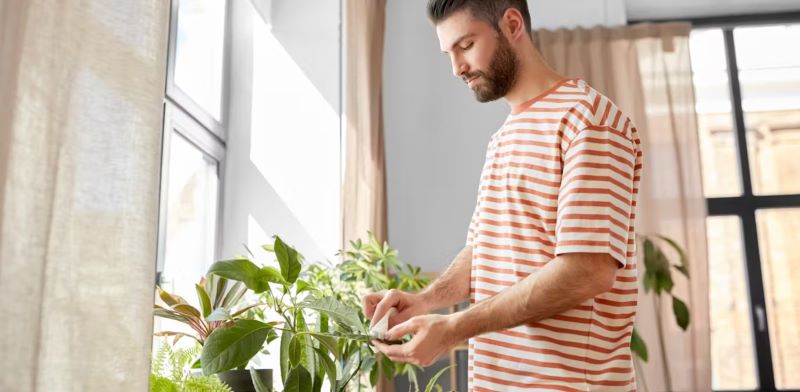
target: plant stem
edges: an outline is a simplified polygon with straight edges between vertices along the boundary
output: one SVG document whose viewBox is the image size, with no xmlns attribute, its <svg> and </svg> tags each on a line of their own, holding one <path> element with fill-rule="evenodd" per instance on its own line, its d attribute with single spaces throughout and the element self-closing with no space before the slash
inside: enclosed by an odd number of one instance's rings
<svg viewBox="0 0 800 392">
<path fill-rule="evenodd" d="M 660 295 L 654 295 L 655 309 L 657 327 L 659 342 L 663 373 L 665 378 L 666 391 L 672 391 L 671 377 L 666 354 L 664 336 L 664 330 L 662 320 L 662 313 L 661 299 Z"/>
</svg>

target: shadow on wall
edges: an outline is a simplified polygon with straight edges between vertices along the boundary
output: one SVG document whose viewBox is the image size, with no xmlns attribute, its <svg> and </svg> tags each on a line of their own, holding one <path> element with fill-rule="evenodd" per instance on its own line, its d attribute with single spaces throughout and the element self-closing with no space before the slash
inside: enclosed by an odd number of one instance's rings
<svg viewBox="0 0 800 392">
<path fill-rule="evenodd" d="M 228 257 L 245 252 L 242 245 L 257 246 L 277 233 L 304 252 L 309 260 L 333 258 L 340 245 L 340 172 L 339 1 L 316 0 L 299 3 L 286 0 L 265 1 L 257 0 L 252 5 L 248 2 L 233 2 L 232 35 L 230 117 L 224 184 L 224 201 L 222 221 L 222 257 Z"/>
</svg>

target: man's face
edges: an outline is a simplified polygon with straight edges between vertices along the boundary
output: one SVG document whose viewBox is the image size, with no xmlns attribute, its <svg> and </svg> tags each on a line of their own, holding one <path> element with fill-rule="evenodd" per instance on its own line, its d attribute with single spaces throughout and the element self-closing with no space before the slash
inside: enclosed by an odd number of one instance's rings
<svg viewBox="0 0 800 392">
<path fill-rule="evenodd" d="M 518 59 L 516 54 L 505 36 L 496 30 L 488 23 L 474 19 L 469 11 L 459 11 L 437 24 L 436 28 L 440 43 L 441 50 L 450 56 L 454 75 L 464 80 L 474 92 L 477 100 L 481 102 L 489 102 L 505 96 L 515 83 L 518 70 Z"/>
</svg>

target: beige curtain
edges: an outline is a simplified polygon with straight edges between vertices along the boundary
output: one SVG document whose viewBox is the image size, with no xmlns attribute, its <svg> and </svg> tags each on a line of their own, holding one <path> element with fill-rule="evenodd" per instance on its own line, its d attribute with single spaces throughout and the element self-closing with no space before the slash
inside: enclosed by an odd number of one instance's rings
<svg viewBox="0 0 800 392">
<path fill-rule="evenodd" d="M 3 358 L 0 391 L 143 391 L 147 389 L 151 340 L 162 114 L 169 2 L 160 0 L 103 1 L 43 0 L 6 0 L 0 3 L 0 190 L 0 303 L 3 321 L 0 325 L 0 352 Z"/>
<path fill-rule="evenodd" d="M 379 241 L 387 240 L 384 148 L 382 106 L 382 70 L 386 4 L 385 0 L 346 0 L 344 4 L 345 66 L 344 85 L 345 103 L 345 172 L 343 188 L 343 246 L 355 239 L 365 237 L 368 230 L 374 232 Z"/>
<path fill-rule="evenodd" d="M 706 209 L 701 184 L 701 171 L 688 43 L 689 24 L 645 24 L 628 27 L 546 31 L 535 31 L 534 39 L 548 63 L 565 75 L 582 78 L 616 102 L 635 122 L 640 132 L 645 155 L 643 177 L 638 212 L 638 232 L 645 234 L 663 234 L 678 241 L 688 252 L 691 279 L 689 283 L 676 273 L 674 293 L 688 303 L 691 313 L 690 329 L 685 333 L 676 325 L 669 301 L 665 301 L 661 309 L 657 309 L 651 295 L 640 294 L 636 326 L 648 346 L 650 359 L 638 376 L 640 390 L 659 391 L 706 391 L 711 389 L 707 253 L 705 230 Z M 664 334 L 667 362 L 665 367 L 659 346 L 656 312 L 660 312 Z"/>
</svg>

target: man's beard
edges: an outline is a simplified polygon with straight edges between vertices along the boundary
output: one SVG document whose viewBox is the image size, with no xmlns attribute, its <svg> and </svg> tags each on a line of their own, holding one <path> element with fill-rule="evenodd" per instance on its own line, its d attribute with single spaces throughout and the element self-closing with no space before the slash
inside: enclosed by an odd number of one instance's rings
<svg viewBox="0 0 800 392">
<path fill-rule="evenodd" d="M 476 98 L 479 102 L 489 102 L 504 97 L 513 86 L 516 80 L 518 71 L 518 59 L 516 54 L 511 47 L 509 42 L 502 33 L 498 33 L 498 45 L 493 55 L 490 63 L 488 72 L 478 71 L 464 75 L 463 79 L 467 81 L 475 77 L 482 76 L 485 82 L 481 85 L 477 85 L 473 90 L 475 94 Z"/>
</svg>

